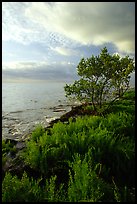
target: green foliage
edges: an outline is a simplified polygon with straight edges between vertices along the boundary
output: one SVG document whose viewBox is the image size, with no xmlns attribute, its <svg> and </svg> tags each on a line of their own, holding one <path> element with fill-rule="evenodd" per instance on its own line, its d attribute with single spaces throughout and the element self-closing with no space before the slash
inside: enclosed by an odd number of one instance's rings
<svg viewBox="0 0 137 204">
<path fill-rule="evenodd" d="M 63 190 L 65 185 L 61 184 L 58 189 L 56 184 L 57 176 L 51 176 L 50 179 L 46 179 L 43 187 L 39 186 L 41 179 L 36 181 L 32 178 L 30 179 L 27 175 L 25 171 L 21 179 L 17 178 L 17 176 L 13 176 L 9 173 L 6 173 L 5 177 L 2 184 L 2 202 L 61 202 L 65 201 L 70 202 L 84 202 L 82 201 L 91 202 L 115 202 L 113 201 L 122 202 L 131 201 L 131 192 L 126 186 L 122 188 L 118 188 L 116 184 L 112 178 L 113 182 L 112 184 L 107 183 L 103 181 L 99 174 L 100 172 L 100 164 L 96 164 L 95 168 L 89 166 L 86 156 L 82 161 L 81 156 L 75 153 L 74 161 L 69 163 L 70 167 L 71 167 L 71 171 L 69 171 L 69 179 L 67 192 Z"/>
<path fill-rule="evenodd" d="M 135 113 L 135 90 L 132 89 L 130 90 L 125 93 L 124 93 L 123 97 L 116 101 L 112 104 L 111 103 L 111 107 L 109 104 L 109 112 L 113 112 L 114 113 L 122 111 L 124 111 L 124 112 L 132 114 L 134 117 Z"/>
<path fill-rule="evenodd" d="M 26 143 L 26 148 L 22 151 L 21 156 L 25 163 L 42 176 L 42 185 L 40 184 L 40 180 L 36 181 L 28 178 L 26 174 L 20 180 L 15 176 L 11 176 L 10 174 L 6 174 L 3 182 L 3 201 L 35 201 L 39 202 L 43 201 L 54 202 L 103 202 L 121 202 L 134 201 L 134 192 L 133 192 L 135 177 L 135 133 L 134 135 L 135 120 L 134 103 L 132 103 L 134 99 L 133 92 L 128 92 L 122 97 L 124 98 L 115 102 L 112 107 L 116 111 L 112 111 L 104 116 L 89 116 L 77 117 L 74 122 L 71 117 L 67 123 L 57 122 L 48 132 L 39 126 L 33 131 L 32 136 Z M 3 141 L 3 154 L 7 151 Z M 132 99 L 129 98 L 133 95 Z M 87 106 L 88 109 L 92 108 Z"/>
<path fill-rule="evenodd" d="M 38 187 L 39 181 L 37 181 L 37 182 L 32 179 L 31 180 L 28 178 L 26 173 L 24 171 L 24 173 L 21 180 L 16 177 L 18 176 L 14 176 L 12 177 L 10 173 L 6 173 L 5 177 L 2 184 L 2 202 L 28 202 L 33 201 L 31 202 L 36 202 L 40 200 L 42 200 L 43 195 L 41 190 L 40 189 L 39 185 Z"/>
<path fill-rule="evenodd" d="M 55 193 L 55 189 L 56 187 L 55 186 L 56 176 L 52 177 L 54 176 L 51 177 L 49 183 L 48 180 L 46 184 L 47 184 L 48 198 L 50 201 L 55 201 L 56 197 Z"/>
<path fill-rule="evenodd" d="M 26 148 L 27 151 L 21 153 L 21 157 L 25 157 L 25 161 L 27 165 L 28 163 L 30 166 L 31 167 L 35 169 L 35 168 L 38 169 L 39 165 L 39 160 L 40 156 L 39 152 L 39 148 L 36 142 L 32 140 L 28 142 L 27 141 Z"/>
<path fill-rule="evenodd" d="M 75 98 L 81 101 L 88 102 L 92 102 L 94 108 L 95 110 L 98 106 L 102 108 L 102 103 L 106 101 L 107 100 L 112 101 L 122 96 L 126 92 L 129 87 L 130 74 L 135 70 L 134 63 L 133 59 L 129 58 L 129 56 L 128 56 L 121 58 L 118 54 L 110 55 L 106 47 L 104 47 L 101 51 L 100 55 L 98 56 L 93 56 L 93 55 L 89 58 L 86 59 L 82 58 L 77 67 L 77 73 L 82 78 L 76 81 L 71 85 L 66 85 L 64 88 L 67 96 Z"/>
<path fill-rule="evenodd" d="M 55 169 L 59 162 L 62 163 L 67 160 L 72 161 L 74 154 L 78 153 L 84 156 L 91 149 L 92 160 L 93 164 L 102 163 L 104 169 L 102 174 L 106 178 L 110 178 L 115 175 L 124 176 L 125 174 L 125 182 L 129 178 L 128 182 L 132 180 L 133 183 L 133 177 L 127 177 L 129 170 L 132 172 L 131 166 L 134 166 L 134 147 L 132 131 L 127 131 L 133 129 L 132 123 L 133 119 L 131 115 L 124 112 L 120 112 L 115 114 L 112 113 L 107 115 L 107 117 L 95 116 L 90 117 L 86 116 L 82 118 L 78 117 L 74 123 L 70 118 L 69 124 L 64 124 L 60 122 L 54 125 L 51 131 L 51 136 L 46 133 L 38 137 L 37 141 L 30 140 L 32 141 L 27 142 L 27 146 L 26 150 L 23 155 L 25 162 L 35 169 L 45 174 L 54 169 Z M 67 168 L 66 172 L 69 170 Z"/>
<path fill-rule="evenodd" d="M 106 118 L 102 119 L 102 121 L 100 123 L 100 127 L 105 128 L 106 128 L 110 131 L 114 133 L 115 135 L 119 135 L 121 136 L 123 135 L 124 137 L 127 136 L 133 137 L 135 135 L 131 134 L 134 133 L 129 131 L 133 130 L 134 126 L 134 118 L 132 113 L 132 115 L 125 112 L 119 112 L 117 113 L 110 113 Z"/>
<path fill-rule="evenodd" d="M 5 140 L 2 140 L 2 154 L 4 155 L 8 153 L 9 152 L 15 153 L 16 152 L 16 148 L 15 147 L 10 141 L 10 140 L 6 142 Z"/>
<path fill-rule="evenodd" d="M 70 163 L 71 168 L 72 166 L 72 172 L 71 170 L 69 174 L 70 176 L 68 191 L 68 201 L 75 202 L 85 201 L 92 202 L 107 201 L 108 197 L 110 200 L 111 196 L 113 199 L 113 193 L 111 185 L 110 185 L 106 183 L 100 178 L 99 177 L 95 171 L 96 167 L 97 169 L 98 164 L 96 164 L 95 168 L 89 166 L 88 161 L 86 161 L 86 155 L 85 158 L 82 160 L 81 161 L 80 155 L 76 154 L 74 158 L 74 159 L 73 163 Z"/>
<path fill-rule="evenodd" d="M 85 200 L 87 199 L 87 195 L 89 183 L 89 178 L 88 165 L 86 161 L 81 161 L 80 157 L 76 153 L 74 162 L 71 164 L 70 162 L 70 167 L 72 167 L 73 172 L 74 176 L 72 176 L 71 170 L 69 173 L 70 178 L 68 192 L 68 197 L 69 201 L 76 202 L 83 199 Z"/>
<path fill-rule="evenodd" d="M 57 190 L 57 187 L 56 182 L 57 178 L 56 174 L 55 176 L 50 176 L 52 177 L 48 180 L 46 180 L 46 184 L 47 198 L 48 202 L 52 202 L 65 201 L 66 199 L 66 194 L 63 189 L 64 187 L 64 186 L 62 183 Z"/>
<path fill-rule="evenodd" d="M 33 141 L 37 141 L 37 138 L 38 140 L 40 136 L 43 135 L 44 131 L 45 132 L 43 127 L 40 125 L 38 125 L 35 130 L 35 131 L 32 132 L 32 139 Z"/>
<path fill-rule="evenodd" d="M 3 140 L 2 141 L 2 165 L 3 167 L 8 159 L 8 156 L 7 156 L 10 151 L 11 156 L 12 155 L 16 155 L 15 154 L 17 151 L 16 147 L 10 142 L 10 139 L 9 141 Z"/>
<path fill-rule="evenodd" d="M 134 101 L 135 97 L 135 92 L 134 88 L 133 88 L 128 91 L 129 92 L 124 93 L 123 98 L 127 100 L 131 100 Z"/>
</svg>

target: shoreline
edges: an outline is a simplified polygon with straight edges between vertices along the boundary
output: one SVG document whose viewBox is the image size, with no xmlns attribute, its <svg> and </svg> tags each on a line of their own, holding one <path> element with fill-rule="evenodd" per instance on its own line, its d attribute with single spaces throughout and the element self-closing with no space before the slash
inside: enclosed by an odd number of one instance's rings
<svg viewBox="0 0 137 204">
<path fill-rule="evenodd" d="M 2 112 L 2 140 L 13 140 L 19 142 L 27 140 L 27 135 L 31 134 L 35 128 L 39 125 L 40 125 L 44 128 L 52 127 L 50 126 L 58 121 L 65 122 L 63 121 L 68 120 L 68 117 L 72 116 L 73 114 L 76 118 L 77 112 L 80 106 L 83 106 L 82 103 L 81 103 L 77 101 L 67 101 L 58 100 L 58 102 L 57 104 L 50 107 L 43 107 L 39 108 L 39 111 L 43 111 L 42 113 L 38 111 L 38 115 L 39 113 L 42 115 L 37 119 L 36 117 L 34 120 L 33 115 L 29 115 L 33 118 L 33 120 L 23 123 L 24 121 L 19 118 L 15 118 L 17 117 L 15 116 L 12 118 L 10 118 L 11 116 L 9 112 L 9 114 L 5 114 L 5 116 Z M 15 111 L 10 113 L 13 113 L 22 113 L 21 114 L 28 110 L 28 109 L 24 111 Z M 38 109 L 30 109 L 31 114 L 33 112 L 37 114 L 36 110 Z M 7 131 L 6 133 L 4 132 L 3 134 L 3 130 Z M 8 120 L 5 123 L 4 119 Z M 134 88 L 131 88 L 128 90 L 132 90 Z M 78 108 L 76 111 L 76 107 L 78 107 Z M 8 116 L 9 116 L 10 116 L 9 119 Z"/>
<path fill-rule="evenodd" d="M 66 114 L 71 111 L 73 107 L 79 106 L 79 103 L 75 102 L 71 103 L 69 102 L 65 103 L 61 103 L 63 101 L 58 100 L 60 103 L 55 106 L 53 106 L 48 108 L 40 108 L 39 111 L 43 110 L 44 109 L 44 113 L 40 115 L 42 115 L 42 117 L 39 117 L 36 121 L 36 119 L 33 120 L 28 123 L 18 118 L 17 119 L 15 115 L 14 117 L 16 118 L 12 118 L 10 117 L 12 112 L 9 114 L 2 115 L 2 140 L 13 140 L 18 142 L 23 141 L 24 141 L 27 139 L 27 135 L 31 134 L 35 128 L 39 125 L 42 125 L 42 127 L 46 128 L 50 126 L 54 121 L 58 120 L 65 114 Z M 24 112 L 22 111 L 16 111 L 16 113 L 18 113 L 22 114 Z M 35 112 L 36 110 L 34 109 L 33 111 Z M 31 112 L 32 114 L 32 111 Z"/>
<path fill-rule="evenodd" d="M 61 122 L 68 122 L 70 117 L 72 117 L 74 120 L 78 115 L 82 115 L 81 113 L 83 112 L 81 112 L 83 105 L 83 104 L 80 105 L 70 106 L 71 110 L 64 112 L 66 113 L 60 112 L 61 113 L 60 117 L 52 117 L 47 125 L 47 126 L 42 127 L 46 130 L 44 131 L 48 131 L 51 127 L 52 129 L 53 125 L 60 121 Z M 14 148 L 15 146 L 16 152 L 16 153 L 12 155 L 12 153 L 9 154 L 9 158 L 13 159 L 13 160 L 17 158 L 18 152 L 19 152 L 26 147 L 26 146 L 25 142 L 31 140 L 31 135 L 34 130 L 35 130 L 36 126 L 33 129 L 28 132 L 28 130 L 22 137 L 21 135 L 19 139 L 17 139 L 12 137 L 10 138 L 11 137 L 6 138 L 2 138 L 2 140 L 4 140 L 6 144 L 9 142 L 10 142 L 10 143 Z M 52 108 L 55 110 L 55 107 Z M 5 168 L 7 168 L 6 166 Z"/>
</svg>

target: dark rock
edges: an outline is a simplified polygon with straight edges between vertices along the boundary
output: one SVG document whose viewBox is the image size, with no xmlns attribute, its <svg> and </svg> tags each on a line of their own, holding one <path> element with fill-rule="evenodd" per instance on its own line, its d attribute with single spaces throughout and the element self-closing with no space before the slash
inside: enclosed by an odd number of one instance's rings
<svg viewBox="0 0 137 204">
<path fill-rule="evenodd" d="M 13 146 L 17 144 L 18 141 L 17 141 L 13 139 L 7 139 L 9 138 L 5 139 L 5 141 L 6 145 L 9 141 L 10 143 L 10 144 L 14 145 Z"/>
<path fill-rule="evenodd" d="M 60 119 L 56 119 L 54 120 L 53 120 L 50 122 L 48 127 L 52 127 L 53 125 L 54 124 L 60 121 Z"/>
<path fill-rule="evenodd" d="M 17 150 L 21 150 L 22 149 L 26 146 L 25 143 L 26 142 L 18 142 L 15 147 L 16 147 Z"/>
<path fill-rule="evenodd" d="M 7 160 L 3 166 L 2 165 L 2 170 L 4 173 L 9 170 L 10 166 L 12 166 L 12 161 L 14 161 L 10 158 L 7 158 Z"/>
<path fill-rule="evenodd" d="M 65 109 L 61 109 L 57 108 L 52 111 L 54 112 L 62 112 L 67 111 Z"/>
<path fill-rule="evenodd" d="M 61 104 L 59 105 L 57 106 L 59 107 L 63 107 L 63 105 Z"/>
<path fill-rule="evenodd" d="M 21 161 L 20 159 L 19 162 L 15 162 L 15 160 L 13 164 L 12 162 L 12 165 L 9 166 L 8 172 L 9 172 L 14 176 L 15 175 L 20 178 L 21 178 L 24 172 L 26 165 L 23 161 L 24 160 Z M 16 160 L 18 159 L 17 157 Z"/>
<path fill-rule="evenodd" d="M 52 120 L 49 124 L 49 126 L 44 129 L 46 130 L 53 127 L 54 124 L 60 121 L 63 122 L 68 122 L 69 118 L 70 118 L 74 119 L 72 120 L 75 121 L 77 116 L 88 115 L 96 115 L 96 112 L 94 111 L 90 112 L 92 111 L 86 110 L 85 111 L 84 107 L 90 104 L 84 104 L 76 106 L 75 107 L 74 105 L 70 111 L 64 114 L 58 119 Z M 57 110 L 58 110 L 58 109 L 57 109 L 54 107 L 53 109 Z M 61 110 L 60 108 L 59 111 L 60 110 Z"/>
</svg>

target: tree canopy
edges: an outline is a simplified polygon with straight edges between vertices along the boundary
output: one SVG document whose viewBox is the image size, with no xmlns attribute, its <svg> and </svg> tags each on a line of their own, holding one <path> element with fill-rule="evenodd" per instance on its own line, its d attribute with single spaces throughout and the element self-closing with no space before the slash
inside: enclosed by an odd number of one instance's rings
<svg viewBox="0 0 137 204">
<path fill-rule="evenodd" d="M 96 109 L 96 105 L 102 106 L 103 102 L 108 101 L 112 102 L 116 100 L 118 98 L 122 97 L 125 92 L 129 89 L 130 75 L 135 69 L 134 63 L 133 59 L 129 58 L 129 56 L 121 57 L 117 54 L 112 54 L 114 55 L 109 54 L 107 49 L 105 46 L 101 51 L 100 55 L 96 56 L 92 55 L 91 57 L 86 59 L 82 58 L 77 67 L 77 73 L 81 78 L 78 80 L 74 81 L 74 83 L 70 85 L 66 84 L 64 88 L 66 93 L 66 97 L 76 98 L 80 101 L 89 102 L 91 102 L 94 108 L 95 109 Z"/>
</svg>

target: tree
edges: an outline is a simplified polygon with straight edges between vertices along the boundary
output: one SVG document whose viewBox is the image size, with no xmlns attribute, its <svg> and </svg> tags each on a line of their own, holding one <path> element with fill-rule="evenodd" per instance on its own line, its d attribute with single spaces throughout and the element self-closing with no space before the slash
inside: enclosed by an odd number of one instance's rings
<svg viewBox="0 0 137 204">
<path fill-rule="evenodd" d="M 108 101 L 112 102 L 116 100 L 118 98 L 122 97 L 124 93 L 128 90 L 129 87 L 130 75 L 135 69 L 134 62 L 135 61 L 127 56 L 126 56 L 122 58 L 117 54 L 110 55 L 106 47 L 104 47 L 101 51 L 100 55 L 96 56 L 92 55 L 91 57 L 86 59 L 82 58 L 80 62 L 77 67 L 77 71 L 78 75 L 82 78 L 76 81 L 71 85 L 66 84 L 64 88 L 66 93 L 66 97 L 70 96 L 71 98 L 75 98 L 81 101 L 87 102 L 91 102 L 94 108 L 95 111 L 97 106 L 98 105 L 101 109 L 103 102 Z"/>
</svg>

